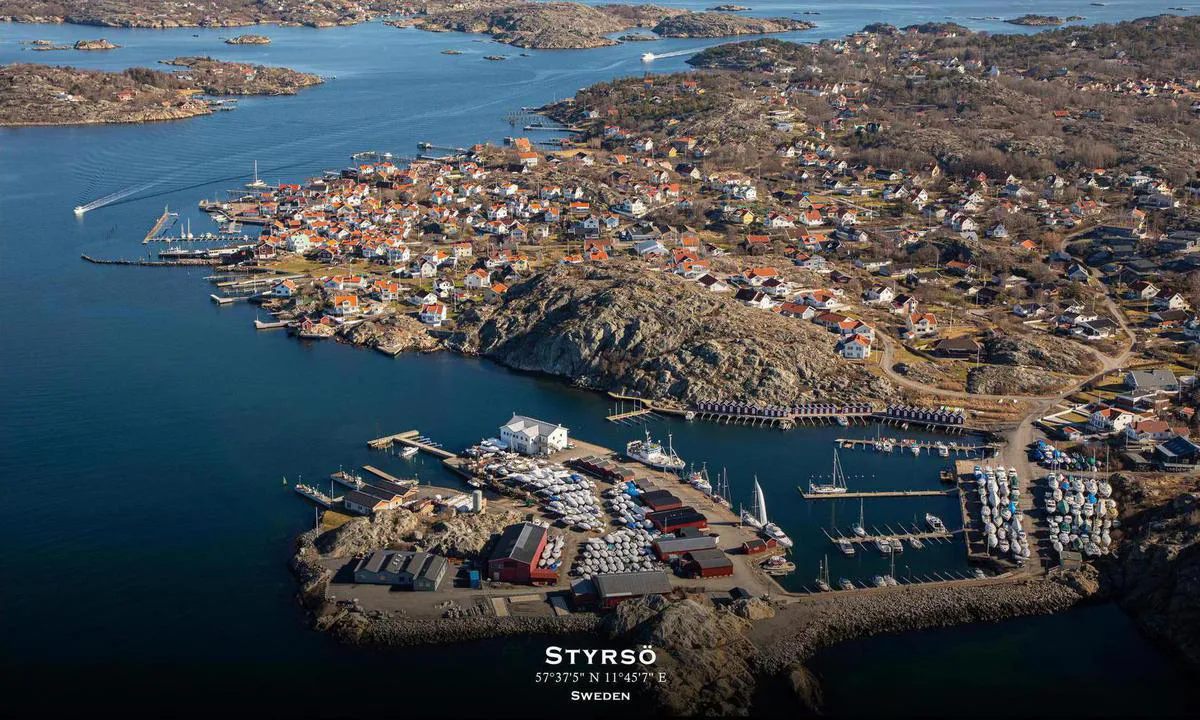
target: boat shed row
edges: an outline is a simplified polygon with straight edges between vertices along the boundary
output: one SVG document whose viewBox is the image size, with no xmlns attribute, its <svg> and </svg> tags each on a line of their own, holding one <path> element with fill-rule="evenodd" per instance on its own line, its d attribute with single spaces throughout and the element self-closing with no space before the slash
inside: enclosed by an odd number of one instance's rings
<svg viewBox="0 0 1200 720">
<path fill-rule="evenodd" d="M 599 478 L 615 482 L 631 481 L 636 475 L 633 470 L 606 459 L 593 456 L 587 456 L 568 461 L 568 466 Z"/>
<path fill-rule="evenodd" d="M 662 533 L 674 533 L 685 528 L 695 528 L 699 530 L 707 529 L 707 518 L 690 506 L 684 506 L 676 508 L 648 513 L 645 517 Z"/>
</svg>

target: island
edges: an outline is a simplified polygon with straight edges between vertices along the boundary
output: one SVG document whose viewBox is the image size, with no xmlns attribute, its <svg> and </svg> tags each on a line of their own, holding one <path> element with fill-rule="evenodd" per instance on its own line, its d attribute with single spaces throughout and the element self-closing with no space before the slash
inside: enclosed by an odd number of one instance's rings
<svg viewBox="0 0 1200 720">
<path fill-rule="evenodd" d="M 1032 14 L 1027 14 L 1014 18 L 1005 20 L 1006 23 L 1016 25 L 1038 27 L 1056 27 L 1067 23 L 1083 21 L 1087 18 L 1080 16 L 1074 16 L 1062 17 Z"/>
<path fill-rule="evenodd" d="M 603 47 L 619 44 L 610 34 L 637 27 L 651 29 L 656 35 L 637 34 L 629 37 L 635 41 L 659 37 L 692 38 L 708 38 L 749 34 L 769 34 L 811 29 L 814 24 L 787 18 L 753 18 L 718 12 L 692 12 L 653 5 L 630 5 L 612 4 L 592 6 L 569 2 L 523 2 L 500 7 L 475 6 L 465 9 L 429 13 L 415 18 L 413 24 L 418 28 L 431 31 L 456 31 L 488 34 L 500 42 L 524 48 L 554 49 Z"/>
<path fill-rule="evenodd" d="M 95 40 L 80 40 L 73 44 L 73 49 L 86 51 L 109 50 L 121 47 L 102 38 Z"/>
<path fill-rule="evenodd" d="M 659 36 L 678 38 L 711 38 L 752 34 L 771 34 L 807 30 L 817 27 L 813 23 L 784 17 L 764 18 L 734 15 L 720 12 L 700 12 L 681 14 L 665 19 L 653 28 Z"/>
<path fill-rule="evenodd" d="M 231 38 L 227 38 L 224 42 L 230 45 L 266 45 L 271 43 L 270 37 L 254 34 L 243 34 Z"/>
<path fill-rule="evenodd" d="M 1058 612 L 1095 600 L 1115 600 L 1145 629 L 1200 665 L 1195 618 L 1200 505 L 1200 392 L 1195 388 L 1200 220 L 1195 211 L 1200 18 L 1167 17 L 1003 36 L 932 23 L 899 31 L 888 24 L 810 45 L 766 38 L 709 48 L 692 59 L 699 71 L 604 81 L 542 108 L 526 129 L 565 136 L 550 144 L 524 137 L 449 149 L 401 163 L 390 154 L 358 152 L 349 166 L 271 186 L 260 182 L 200 204 L 220 224 L 263 229 L 236 246 L 160 251 L 160 261 L 217 265 L 210 282 L 256 288 L 252 301 L 276 319 L 254 327 L 290 332 L 298 343 L 339 342 L 384 352 L 452 352 L 558 378 L 623 404 L 614 417 L 655 413 L 783 433 L 808 424 L 867 422 L 953 434 L 926 448 L 973 447 L 984 456 L 945 460 L 933 495 L 954 495 L 956 533 L 930 515 L 906 541 L 930 536 L 962 544 L 973 573 L 962 577 L 875 577 L 785 588 L 769 575 L 787 545 L 760 517 L 739 515 L 702 474 L 668 474 L 639 459 L 646 447 L 606 448 L 572 436 L 552 417 L 479 420 L 478 443 L 448 450 L 409 430 L 363 441 L 377 452 L 427 452 L 470 485 L 470 492 L 416 485 L 364 465 L 373 480 L 339 469 L 340 498 L 306 485 L 296 491 L 326 509 L 317 527 L 298 536 L 291 564 L 311 625 L 347 643 L 388 646 L 518 635 L 590 632 L 623 643 L 651 643 L 680 681 L 646 690 L 668 712 L 691 716 L 743 708 L 769 683 L 810 704 L 819 689 L 804 663 L 820 648 L 858 637 Z M 663 559 L 684 525 L 701 529 L 699 557 Z M 891 453 L 887 438 L 840 441 Z M 689 512 L 656 516 L 654 497 Z M 896 548 L 883 537 L 845 542 Z M 825 493 L 797 487 L 814 504 Z"/>
<path fill-rule="evenodd" d="M 709 8 L 709 10 L 723 12 L 737 12 L 750 11 L 752 8 L 746 6 L 734 4 L 724 4 Z"/>
<path fill-rule="evenodd" d="M 54 125 L 144 122 L 179 119 L 209 114 L 219 107 L 228 107 L 201 96 L 294 94 L 298 89 L 321 83 L 320 77 L 283 68 L 215 61 L 210 58 L 180 57 L 163 63 L 184 68 L 181 72 L 165 72 L 143 68 L 134 68 L 121 72 L 110 72 L 34 64 L 13 64 L 0 67 L 0 126 Z"/>
<path fill-rule="evenodd" d="M 374 0 L 369 3 L 352 2 L 347 0 L 276 0 L 268 3 L 255 0 L 212 0 L 202 3 L 150 0 L 122 0 L 118 2 L 94 2 L 90 0 L 0 0 L 0 21 L 32 23 L 67 23 L 113 27 L 158 28 L 193 27 L 235 27 L 269 23 L 321 27 L 356 24 L 393 13 L 409 10 L 414 6 L 411 0 Z"/>
</svg>

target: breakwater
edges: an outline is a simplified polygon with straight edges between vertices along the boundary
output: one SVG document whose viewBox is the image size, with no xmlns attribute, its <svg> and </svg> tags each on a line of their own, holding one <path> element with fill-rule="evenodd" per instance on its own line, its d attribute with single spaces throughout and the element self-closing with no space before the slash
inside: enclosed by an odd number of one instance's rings
<svg viewBox="0 0 1200 720">
<path fill-rule="evenodd" d="M 1095 570 L 1085 568 L 1077 571 L 1053 571 L 1045 577 L 995 579 L 972 584 L 909 586 L 857 593 L 852 596 L 823 598 L 820 602 L 793 604 L 780 610 L 774 618 L 756 624 L 749 634 L 758 648 L 757 665 L 763 675 L 775 675 L 809 659 L 818 651 L 840 642 L 872 636 L 984 622 L 992 623 L 1023 616 L 1061 612 L 1093 597 L 1100 591 Z"/>
</svg>

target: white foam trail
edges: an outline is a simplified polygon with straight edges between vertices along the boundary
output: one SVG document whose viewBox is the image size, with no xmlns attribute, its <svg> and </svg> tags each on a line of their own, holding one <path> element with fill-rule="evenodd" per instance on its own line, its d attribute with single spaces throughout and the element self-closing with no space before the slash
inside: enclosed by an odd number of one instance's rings
<svg viewBox="0 0 1200 720">
<path fill-rule="evenodd" d="M 122 189 L 110 194 L 92 201 L 79 205 L 74 208 L 74 212 L 79 215 L 115 202 L 147 189 L 158 183 L 160 181 L 152 181 Z"/>
</svg>

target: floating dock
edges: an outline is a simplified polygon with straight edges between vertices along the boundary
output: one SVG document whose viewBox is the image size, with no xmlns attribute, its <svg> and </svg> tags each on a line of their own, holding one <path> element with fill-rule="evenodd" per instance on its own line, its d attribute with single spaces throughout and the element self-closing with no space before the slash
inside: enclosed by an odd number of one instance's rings
<svg viewBox="0 0 1200 720">
<path fill-rule="evenodd" d="M 878 491 L 849 492 L 839 493 L 814 493 L 808 492 L 801 486 L 796 487 L 803 498 L 808 500 L 819 499 L 843 499 L 876 498 L 921 497 L 944 496 L 957 492 L 953 489 Z"/>
<path fill-rule="evenodd" d="M 982 457 L 989 457 L 997 452 L 998 446 L 994 444 L 967 444 L 955 442 L 915 440 L 896 438 L 876 437 L 878 438 L 837 438 L 834 442 L 840 447 L 848 449 L 872 449 L 882 452 L 887 452 L 880 446 L 885 443 L 891 445 L 893 451 L 911 451 L 915 447 L 919 450 L 923 450 L 930 454 L 937 453 L 941 447 L 945 447 L 949 454 L 977 454 Z"/>
<path fill-rule="evenodd" d="M 457 455 L 433 444 L 425 441 L 417 430 L 412 430 L 368 441 L 368 446 L 373 449 L 386 449 L 397 443 L 410 447 L 414 447 L 419 450 L 444 460 L 456 458 Z"/>
<path fill-rule="evenodd" d="M 163 212 L 150 229 L 145 236 L 143 240 L 143 244 L 148 243 L 157 238 L 159 233 L 171 217 L 168 207 L 164 206 Z"/>
<path fill-rule="evenodd" d="M 922 531 L 914 527 L 912 530 L 892 531 L 889 525 L 888 532 L 882 532 L 873 526 L 867 536 L 848 535 L 850 536 L 833 535 L 824 529 L 821 530 L 832 543 L 837 544 L 843 541 L 860 544 L 874 543 L 879 540 L 895 538 L 902 541 L 917 539 L 922 541 L 929 540 L 951 540 L 956 533 L 951 531 L 938 532 L 934 531 Z"/>
</svg>

